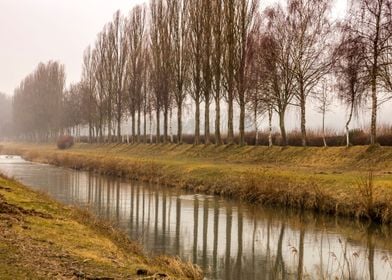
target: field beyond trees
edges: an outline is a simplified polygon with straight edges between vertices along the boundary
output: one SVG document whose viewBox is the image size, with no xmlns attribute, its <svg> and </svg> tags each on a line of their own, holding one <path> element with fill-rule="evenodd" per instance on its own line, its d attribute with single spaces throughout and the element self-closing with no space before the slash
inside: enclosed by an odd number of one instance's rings
<svg viewBox="0 0 392 280">
<path fill-rule="evenodd" d="M 54 145 L 44 144 L 29 145 L 5 143 L 1 148 L 2 154 L 17 154 L 33 161 L 48 163 L 71 168 L 87 170 L 105 174 L 158 183 L 163 185 L 243 200 L 250 203 L 285 207 L 360 218 L 383 223 L 392 223 L 392 148 L 387 147 L 367 146 L 319 148 L 281 147 L 264 147 L 224 145 L 220 146 L 210 145 L 141 145 L 108 144 L 104 145 L 92 144 L 77 144 L 74 148 L 64 151 L 57 150 Z"/>
</svg>

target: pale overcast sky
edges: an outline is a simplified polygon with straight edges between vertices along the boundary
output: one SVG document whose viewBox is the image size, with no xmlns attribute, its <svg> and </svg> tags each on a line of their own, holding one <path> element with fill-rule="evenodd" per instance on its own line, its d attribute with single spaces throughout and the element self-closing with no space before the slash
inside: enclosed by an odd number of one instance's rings
<svg viewBox="0 0 392 280">
<path fill-rule="evenodd" d="M 78 81 L 80 77 L 83 51 L 87 46 L 95 41 L 97 33 L 101 31 L 103 25 L 112 19 L 112 15 L 119 9 L 125 14 L 136 4 L 144 3 L 144 0 L 0 0 L 0 91 L 11 95 L 16 87 L 25 76 L 32 72 L 39 62 L 46 62 L 50 60 L 57 60 L 66 65 L 67 84 Z M 346 112 L 343 107 L 337 104 L 327 118 L 327 126 L 342 130 Z M 333 17 L 338 18 L 344 16 L 347 6 L 347 0 L 330 0 L 334 2 Z M 309 108 L 307 119 L 310 127 L 320 127 L 320 117 L 313 108 Z M 388 122 L 392 115 L 390 104 L 386 104 L 380 112 L 380 123 Z M 288 127 L 298 127 L 299 114 L 293 108 L 288 116 Z M 368 117 L 365 113 L 356 124 L 360 126 L 366 126 L 368 122 Z M 262 0 L 263 7 L 280 0 Z"/>
<path fill-rule="evenodd" d="M 82 57 L 84 49 L 95 40 L 97 34 L 106 22 L 110 21 L 115 11 L 119 9 L 125 14 L 135 5 L 145 2 L 144 0 L 0 0 L 0 92 L 11 94 L 20 81 L 36 67 L 39 62 L 46 62 L 51 59 L 60 61 L 66 65 L 67 83 L 76 82 L 80 78 Z M 337 0 L 336 14 L 344 14 L 346 4 L 346 0 Z M 275 0 L 263 0 L 263 6 L 275 2 Z"/>
</svg>

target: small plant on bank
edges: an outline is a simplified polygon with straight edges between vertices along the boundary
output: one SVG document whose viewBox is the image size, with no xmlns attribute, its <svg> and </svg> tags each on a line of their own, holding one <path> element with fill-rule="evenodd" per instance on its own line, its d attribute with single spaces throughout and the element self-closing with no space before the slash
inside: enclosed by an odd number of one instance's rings
<svg viewBox="0 0 392 280">
<path fill-rule="evenodd" d="M 357 186 L 359 191 L 360 213 L 363 213 L 367 218 L 371 219 L 374 215 L 374 198 L 375 190 L 374 177 L 374 173 L 371 169 L 367 174 L 358 178 L 357 182 Z"/>
<path fill-rule="evenodd" d="M 62 150 L 67 149 L 72 147 L 74 143 L 74 138 L 72 136 L 64 135 L 62 136 L 60 136 L 57 141 L 57 147 Z"/>
</svg>

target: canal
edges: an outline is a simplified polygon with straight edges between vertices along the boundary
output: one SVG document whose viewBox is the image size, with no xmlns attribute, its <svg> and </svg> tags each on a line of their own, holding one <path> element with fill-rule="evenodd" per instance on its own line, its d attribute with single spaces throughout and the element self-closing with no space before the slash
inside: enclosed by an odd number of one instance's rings
<svg viewBox="0 0 392 280">
<path fill-rule="evenodd" d="M 191 193 L 154 184 L 149 184 L 26 161 L 16 156 L 0 156 L 0 172 L 14 178 L 33 189 L 47 193 L 55 199 L 65 204 L 88 208 L 98 216 L 111 221 L 128 233 L 131 238 L 140 242 L 148 253 L 174 255 L 197 264 L 205 270 L 207 279 L 380 279 L 392 279 L 392 245 L 390 227 L 376 225 L 311 213 L 268 208 L 246 204 L 213 196 Z"/>
</svg>

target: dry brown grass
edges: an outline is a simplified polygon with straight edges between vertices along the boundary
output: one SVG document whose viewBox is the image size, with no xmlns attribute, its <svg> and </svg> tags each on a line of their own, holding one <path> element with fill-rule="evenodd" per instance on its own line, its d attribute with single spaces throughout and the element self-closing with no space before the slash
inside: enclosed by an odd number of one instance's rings
<svg viewBox="0 0 392 280">
<path fill-rule="evenodd" d="M 169 257 L 159 258 L 148 257 L 142 250 L 140 245 L 130 240 L 126 234 L 118 230 L 115 226 L 92 215 L 88 211 L 74 208 L 65 207 L 42 194 L 29 190 L 20 184 L 4 176 L 0 176 L 0 233 L 0 279 L 7 279 L 139 279 L 138 271 L 143 271 L 145 276 L 156 279 L 158 275 L 165 275 L 167 279 L 203 279 L 203 274 L 198 267 L 186 262 L 182 262 L 178 259 Z M 167 264 L 174 265 L 168 268 Z"/>
<path fill-rule="evenodd" d="M 153 145 L 79 145 L 68 151 L 59 151 L 48 146 L 5 145 L 2 149 L 22 155 L 28 159 L 78 169 L 90 170 L 99 173 L 158 183 L 163 185 L 239 199 L 252 203 L 315 211 L 329 214 L 369 219 L 383 223 L 392 223 L 392 177 L 389 173 L 392 169 L 392 149 L 375 147 L 327 148 L 274 148 L 225 146 Z M 373 167 L 375 179 L 372 187 L 378 190 L 372 193 L 371 205 L 366 199 L 366 193 L 358 187 L 358 177 L 367 172 L 369 164 Z"/>
</svg>

